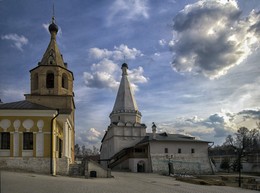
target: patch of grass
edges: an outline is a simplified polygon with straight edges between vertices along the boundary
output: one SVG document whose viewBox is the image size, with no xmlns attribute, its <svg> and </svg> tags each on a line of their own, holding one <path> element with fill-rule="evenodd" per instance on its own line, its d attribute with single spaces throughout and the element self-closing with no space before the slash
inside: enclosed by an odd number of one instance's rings
<svg viewBox="0 0 260 193">
<path fill-rule="evenodd" d="M 201 185 L 211 185 L 222 186 L 226 186 L 225 182 L 224 182 L 221 180 L 212 178 L 204 179 L 198 177 L 196 178 L 189 178 L 181 177 L 177 177 L 176 180 L 177 180 L 189 183 Z"/>
</svg>

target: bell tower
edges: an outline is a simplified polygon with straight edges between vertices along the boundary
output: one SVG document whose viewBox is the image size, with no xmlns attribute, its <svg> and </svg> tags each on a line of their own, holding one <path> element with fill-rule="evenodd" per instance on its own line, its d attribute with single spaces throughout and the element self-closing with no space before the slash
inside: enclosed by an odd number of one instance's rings
<svg viewBox="0 0 260 193">
<path fill-rule="evenodd" d="M 41 60 L 38 64 L 38 66 L 30 70 L 31 84 L 31 93 L 25 95 L 26 99 L 31 102 L 35 103 L 55 109 L 59 109 L 61 113 L 71 114 L 74 118 L 74 111 L 75 107 L 74 103 L 73 84 L 73 74 L 67 67 L 67 63 L 65 63 L 57 45 L 56 38 L 58 31 L 58 27 L 55 23 L 54 17 L 52 17 L 52 21 L 48 28 L 50 33 L 50 41 L 48 46 Z"/>
</svg>

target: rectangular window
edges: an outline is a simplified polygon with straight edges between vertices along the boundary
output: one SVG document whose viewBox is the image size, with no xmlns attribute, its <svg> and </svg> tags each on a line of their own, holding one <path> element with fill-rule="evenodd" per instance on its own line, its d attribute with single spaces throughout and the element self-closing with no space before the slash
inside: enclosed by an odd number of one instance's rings
<svg viewBox="0 0 260 193">
<path fill-rule="evenodd" d="M 179 148 L 178 151 L 179 155 L 181 152 L 181 148 Z"/>
<path fill-rule="evenodd" d="M 1 143 L 1 147 L 0 148 L 3 149 L 10 149 L 10 133 L 8 132 L 2 132 L 1 135 L 1 140 L 0 138 Z"/>
<path fill-rule="evenodd" d="M 23 134 L 23 149 L 26 150 L 33 150 L 33 133 L 31 132 L 26 132 L 24 133 Z"/>
<path fill-rule="evenodd" d="M 164 151 L 164 153 L 168 153 L 168 148 L 165 148 Z"/>
<path fill-rule="evenodd" d="M 145 151 L 145 149 L 143 148 L 135 148 L 135 152 L 138 153 L 144 153 Z"/>
<path fill-rule="evenodd" d="M 192 155 L 194 152 L 195 154 L 195 149 L 193 147 L 191 150 Z"/>
</svg>

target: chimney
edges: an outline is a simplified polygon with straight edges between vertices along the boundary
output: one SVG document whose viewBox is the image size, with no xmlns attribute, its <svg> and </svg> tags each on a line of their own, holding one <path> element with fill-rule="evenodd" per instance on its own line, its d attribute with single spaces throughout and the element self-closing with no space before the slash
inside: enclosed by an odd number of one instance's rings
<svg viewBox="0 0 260 193">
<path fill-rule="evenodd" d="M 152 125 L 153 139 L 156 139 L 156 128 L 157 128 L 154 122 L 152 124 L 154 125 Z"/>
</svg>

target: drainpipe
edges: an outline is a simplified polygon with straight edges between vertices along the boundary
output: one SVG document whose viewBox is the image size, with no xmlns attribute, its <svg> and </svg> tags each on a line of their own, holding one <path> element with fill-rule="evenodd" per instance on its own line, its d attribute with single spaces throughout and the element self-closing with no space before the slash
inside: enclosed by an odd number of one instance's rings
<svg viewBox="0 0 260 193">
<path fill-rule="evenodd" d="M 54 119 L 56 119 L 59 115 L 59 109 L 57 109 L 57 113 L 51 120 L 51 133 L 50 148 L 51 152 L 50 153 L 50 174 L 53 175 L 54 175 L 53 168 L 53 125 Z"/>
</svg>

